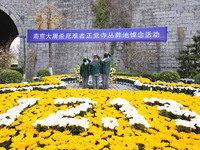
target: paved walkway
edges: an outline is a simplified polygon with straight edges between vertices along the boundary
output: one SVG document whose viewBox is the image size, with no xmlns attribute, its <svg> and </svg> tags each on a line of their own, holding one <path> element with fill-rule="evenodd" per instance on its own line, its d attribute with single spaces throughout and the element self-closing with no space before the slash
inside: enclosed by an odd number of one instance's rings
<svg viewBox="0 0 200 150">
<path fill-rule="evenodd" d="M 117 84 L 110 84 L 109 86 L 109 90 L 129 90 L 136 91 L 139 90 L 134 87 L 125 85 Z M 82 87 L 81 85 L 80 87 L 78 83 L 69 83 L 71 84 L 67 84 L 67 88 L 80 89 L 82 89 Z M 92 86 L 89 86 L 89 89 L 92 89 Z M 102 89 L 102 86 L 100 86 L 100 89 Z"/>
</svg>

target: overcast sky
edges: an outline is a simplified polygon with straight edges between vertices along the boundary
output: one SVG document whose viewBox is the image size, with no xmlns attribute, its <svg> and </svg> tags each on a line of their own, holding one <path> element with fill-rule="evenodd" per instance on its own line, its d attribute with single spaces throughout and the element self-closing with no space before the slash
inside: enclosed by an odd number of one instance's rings
<svg viewBox="0 0 200 150">
<path fill-rule="evenodd" d="M 18 50 L 19 46 L 18 46 L 20 43 L 20 38 L 18 36 L 17 39 L 16 37 L 12 43 L 10 48 L 11 52 L 18 53 L 19 49 Z"/>
</svg>

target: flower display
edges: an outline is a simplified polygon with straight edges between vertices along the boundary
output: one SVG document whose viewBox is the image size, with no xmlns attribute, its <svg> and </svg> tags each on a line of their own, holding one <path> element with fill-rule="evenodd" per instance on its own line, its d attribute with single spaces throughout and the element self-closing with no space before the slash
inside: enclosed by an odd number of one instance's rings
<svg viewBox="0 0 200 150">
<path fill-rule="evenodd" d="M 119 126 L 119 124 L 115 118 L 105 117 L 104 119 L 103 117 L 101 123 L 103 123 L 103 126 L 106 128 L 113 129 L 117 126 Z"/>
<path fill-rule="evenodd" d="M 25 99 L 19 99 L 18 102 L 19 105 L 14 107 L 10 109 L 5 113 L 0 114 L 0 125 L 4 125 L 9 126 L 13 123 L 18 116 L 20 116 L 20 113 L 25 109 L 28 107 L 29 107 L 35 104 L 38 99 L 36 98 L 27 98 Z"/>
<path fill-rule="evenodd" d="M 142 115 L 138 114 L 138 111 L 133 107 L 129 104 L 129 102 L 124 99 L 119 98 L 115 98 L 114 100 L 110 102 L 112 106 L 113 105 L 118 105 L 116 106 L 121 108 L 118 110 L 122 111 L 122 112 L 129 120 L 129 124 L 133 125 L 138 124 L 142 124 L 146 126 L 147 127 L 151 127 L 151 125 L 149 125 Z"/>
<path fill-rule="evenodd" d="M 0 118 L 13 119 L 13 123 L 0 125 L 0 149 L 25 149 L 29 150 L 48 149 L 78 149 L 82 150 L 87 149 L 148 149 L 196 149 L 200 149 L 200 133 L 199 122 L 200 108 L 199 97 L 187 95 L 182 93 L 177 94 L 175 93 L 160 91 L 136 91 L 96 90 L 82 89 L 78 90 L 72 89 L 53 89 L 46 91 L 17 91 L 10 93 L 0 94 Z M 13 111 L 14 108 L 19 111 Z"/>
<path fill-rule="evenodd" d="M 75 75 L 80 76 L 80 64 L 77 64 L 75 68 L 74 67 L 74 71 Z"/>
<path fill-rule="evenodd" d="M 196 112 L 192 111 L 190 111 L 187 109 L 182 109 L 180 108 L 184 106 L 180 104 L 175 101 L 171 100 L 164 100 L 166 99 L 161 100 L 156 98 L 147 99 L 146 97 L 144 100 L 145 103 L 155 104 L 156 103 L 158 105 L 164 105 L 162 106 L 158 106 L 158 110 L 162 112 L 164 111 L 164 116 L 168 116 L 173 115 L 173 118 L 182 118 L 186 120 L 179 119 L 175 119 L 177 127 L 178 126 L 183 126 L 188 127 L 192 129 L 197 129 L 197 131 L 200 127 L 200 115 L 197 115 Z"/>
<path fill-rule="evenodd" d="M 17 83 L 17 84 L 15 83 L 7 85 L 3 84 L 0 85 L 0 93 L 5 93 L 17 91 L 22 91 L 27 90 L 29 91 L 41 89 L 39 90 L 46 90 L 55 88 L 59 88 L 66 87 L 66 86 L 65 82 L 60 81 L 64 78 L 69 78 L 74 80 L 74 78 L 76 79 L 74 75 L 53 75 L 55 76 L 51 76 L 43 77 L 40 82 L 24 83 Z"/>
<path fill-rule="evenodd" d="M 110 69 L 112 70 L 110 80 L 111 82 L 115 80 L 116 83 L 122 83 L 130 86 L 134 86 L 139 89 L 142 90 L 153 90 L 155 91 L 160 90 L 174 92 L 179 93 L 183 93 L 198 96 L 200 97 L 200 85 L 196 84 L 191 84 L 176 83 L 156 82 L 151 82 L 149 79 L 145 78 L 138 77 L 118 76 L 114 76 L 113 74 L 115 71 L 114 67 Z M 0 87 L 0 93 L 6 93 L 16 91 L 22 91 L 26 90 L 30 91 L 35 90 L 46 90 L 56 88 L 66 88 L 66 82 L 70 83 L 74 83 L 77 79 L 78 80 L 80 84 L 82 81 L 80 76 L 70 75 L 55 75 L 53 76 L 43 77 L 41 82 L 26 83 L 16 84 L 17 83 L 7 85 L 1 84 Z M 92 81 L 89 81 L 90 86 L 92 83 Z"/>
<path fill-rule="evenodd" d="M 80 114 L 80 116 L 82 112 L 87 112 L 87 110 L 92 108 L 92 105 L 90 104 L 94 104 L 97 102 L 93 102 L 93 101 L 86 98 L 73 98 L 73 97 L 65 100 L 60 98 L 55 100 L 54 103 L 54 105 L 58 105 L 67 104 L 85 102 L 80 104 L 80 105 L 75 108 L 74 107 L 66 110 L 67 111 L 60 110 L 54 114 L 49 115 L 49 117 L 42 120 L 38 120 L 32 125 L 35 127 L 39 125 L 41 126 L 45 126 L 49 128 L 49 127 L 54 126 L 64 127 L 69 126 L 78 126 L 82 127 L 86 129 L 88 128 L 88 119 L 86 118 L 78 119 L 74 118 L 70 118 L 73 117 Z"/>
<path fill-rule="evenodd" d="M 110 71 L 111 69 L 110 76 L 110 81 L 114 81 L 116 77 L 115 75 L 116 71 L 116 68 L 111 68 Z"/>
<path fill-rule="evenodd" d="M 79 84 L 83 83 L 82 82 L 82 77 L 80 73 L 80 66 L 82 65 L 78 64 L 77 64 L 74 69 L 74 73 L 76 77 L 78 80 Z"/>
<path fill-rule="evenodd" d="M 135 77 L 121 76 L 119 76 L 114 79 L 118 82 L 116 83 L 121 83 L 120 81 L 122 81 L 122 83 L 126 83 L 129 84 L 129 83 L 135 86 L 136 86 L 136 88 L 143 90 L 156 90 L 154 91 L 160 90 L 173 92 L 180 93 L 184 93 L 193 95 L 200 96 L 200 85 L 196 84 L 191 84 L 175 83 L 157 82 L 152 82 L 148 79 L 147 78 Z"/>
</svg>

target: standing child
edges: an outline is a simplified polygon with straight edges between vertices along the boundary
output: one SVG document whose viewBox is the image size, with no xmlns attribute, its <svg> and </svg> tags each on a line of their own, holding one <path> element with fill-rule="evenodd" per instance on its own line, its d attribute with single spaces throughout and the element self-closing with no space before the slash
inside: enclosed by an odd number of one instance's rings
<svg viewBox="0 0 200 150">
<path fill-rule="evenodd" d="M 83 62 L 80 67 L 80 74 L 82 77 L 82 88 L 84 89 L 88 88 L 88 84 L 89 74 L 89 63 L 92 61 L 90 59 L 85 57 L 83 60 Z"/>
</svg>

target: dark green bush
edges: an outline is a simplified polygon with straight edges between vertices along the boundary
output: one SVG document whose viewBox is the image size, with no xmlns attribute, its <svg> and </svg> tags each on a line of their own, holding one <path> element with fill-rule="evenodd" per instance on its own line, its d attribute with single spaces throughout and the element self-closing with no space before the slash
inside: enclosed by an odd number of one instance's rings
<svg viewBox="0 0 200 150">
<path fill-rule="evenodd" d="M 139 76 L 139 73 L 135 73 L 121 72 L 118 72 L 114 73 L 114 75 L 123 76 Z"/>
<path fill-rule="evenodd" d="M 23 78 L 22 73 L 21 75 L 18 71 L 12 70 L 2 70 L 0 73 L 0 82 L 1 84 L 10 83 L 18 83 L 22 82 Z"/>
<path fill-rule="evenodd" d="M 18 64 L 11 64 L 11 67 L 18 67 Z"/>
<path fill-rule="evenodd" d="M 170 82 L 179 82 L 180 80 L 180 76 L 176 71 L 168 70 L 164 70 L 166 71 L 162 71 L 160 74 L 160 77 L 159 77 L 161 81 Z"/>
<path fill-rule="evenodd" d="M 196 75 L 195 78 L 195 83 L 200 84 L 200 73 Z"/>
<path fill-rule="evenodd" d="M 42 76 L 42 77 L 46 76 L 50 76 L 51 75 L 48 69 L 40 69 L 37 73 L 38 78 L 39 77 Z"/>
<path fill-rule="evenodd" d="M 150 79 L 153 83 L 154 82 L 158 80 L 159 80 L 159 75 L 161 74 L 155 73 L 145 73 L 141 75 L 143 76 L 142 77 Z"/>
<path fill-rule="evenodd" d="M 11 70 L 15 70 L 22 74 L 23 76 L 23 68 L 21 67 L 11 67 L 7 69 Z"/>
</svg>

